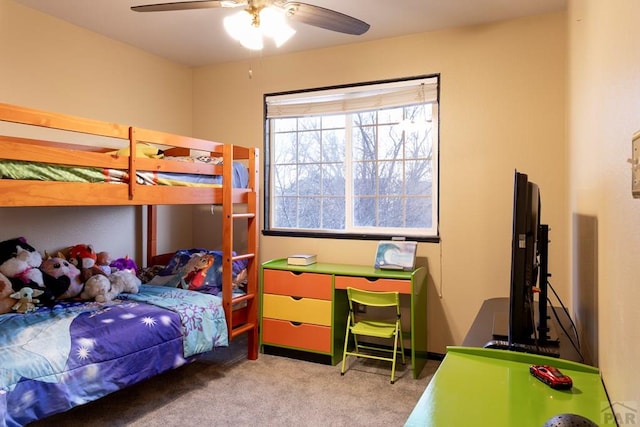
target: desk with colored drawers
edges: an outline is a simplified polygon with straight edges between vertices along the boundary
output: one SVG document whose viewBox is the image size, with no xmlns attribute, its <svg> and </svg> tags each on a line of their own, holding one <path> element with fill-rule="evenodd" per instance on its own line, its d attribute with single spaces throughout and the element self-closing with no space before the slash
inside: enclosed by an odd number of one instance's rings
<svg viewBox="0 0 640 427">
<path fill-rule="evenodd" d="M 357 265 L 318 263 L 307 266 L 288 265 L 286 259 L 277 259 L 263 263 L 260 270 L 261 298 L 261 317 L 260 338 L 261 348 L 274 347 L 328 356 L 332 365 L 341 362 L 348 311 L 346 288 L 351 287 L 373 291 L 399 291 L 409 302 L 410 317 L 409 344 L 413 377 L 418 377 L 427 360 L 427 333 L 426 268 L 421 267 L 409 272 L 402 271 L 380 270 L 373 267 Z"/>
</svg>

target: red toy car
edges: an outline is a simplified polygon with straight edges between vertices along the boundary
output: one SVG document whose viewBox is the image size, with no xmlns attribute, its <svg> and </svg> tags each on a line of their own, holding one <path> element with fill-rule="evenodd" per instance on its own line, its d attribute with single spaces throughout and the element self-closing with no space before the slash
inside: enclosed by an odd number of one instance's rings
<svg viewBox="0 0 640 427">
<path fill-rule="evenodd" d="M 555 389 L 572 389 L 572 380 L 569 376 L 565 375 L 557 368 L 547 365 L 532 365 L 530 368 L 530 373 L 536 378 Z"/>
</svg>

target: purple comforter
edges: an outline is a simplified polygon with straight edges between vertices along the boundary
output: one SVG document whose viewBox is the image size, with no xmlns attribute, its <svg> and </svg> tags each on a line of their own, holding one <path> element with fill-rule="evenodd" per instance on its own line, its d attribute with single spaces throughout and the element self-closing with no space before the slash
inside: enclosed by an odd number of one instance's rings
<svg viewBox="0 0 640 427">
<path fill-rule="evenodd" d="M 0 426 L 19 426 L 97 399 L 105 395 L 189 362 L 190 357 L 185 357 L 185 331 L 197 330 L 191 336 L 201 334 L 203 324 L 224 325 L 207 344 L 197 346 L 203 351 L 217 345 L 227 345 L 226 326 L 222 309 L 211 311 L 210 306 L 217 297 L 181 290 L 143 286 L 139 298 L 157 299 L 164 294 L 170 295 L 163 302 L 164 308 L 144 302 L 130 300 L 117 300 L 108 304 L 86 303 L 62 303 L 52 309 L 42 309 L 26 315 L 13 314 L 0 316 Z M 185 301 L 203 297 L 201 306 L 188 306 Z M 212 318 L 203 320 L 193 313 L 199 313 Z M 178 308 L 174 310 L 171 306 L 174 299 Z"/>
</svg>

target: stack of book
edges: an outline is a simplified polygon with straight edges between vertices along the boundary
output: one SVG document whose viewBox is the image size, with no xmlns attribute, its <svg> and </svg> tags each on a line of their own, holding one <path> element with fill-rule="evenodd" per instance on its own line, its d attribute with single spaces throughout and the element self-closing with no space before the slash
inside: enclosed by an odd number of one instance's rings
<svg viewBox="0 0 640 427">
<path fill-rule="evenodd" d="M 296 254 L 288 256 L 287 261 L 288 265 L 300 265 L 304 266 L 313 264 L 317 262 L 317 256 L 314 254 Z"/>
</svg>

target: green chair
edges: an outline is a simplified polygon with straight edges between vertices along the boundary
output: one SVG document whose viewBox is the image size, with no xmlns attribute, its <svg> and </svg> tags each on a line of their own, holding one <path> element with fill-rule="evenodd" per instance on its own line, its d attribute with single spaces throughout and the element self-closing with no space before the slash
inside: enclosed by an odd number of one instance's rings
<svg viewBox="0 0 640 427">
<path fill-rule="evenodd" d="M 401 316 L 399 292 L 371 292 L 348 287 L 347 292 L 349 307 L 349 312 L 346 329 L 341 374 L 345 374 L 347 356 L 353 356 L 392 362 L 391 379 L 391 385 L 395 382 L 396 357 L 399 353 L 402 357 L 402 363 L 405 364 L 405 359 L 400 320 Z M 387 320 L 375 320 L 358 316 L 356 312 L 356 304 L 363 307 L 395 307 L 395 321 Z M 359 336 L 393 339 L 393 349 L 363 344 L 358 341 Z M 351 335 L 355 346 L 353 351 L 348 351 Z M 391 356 L 383 356 L 379 354 L 391 353 Z"/>
</svg>

